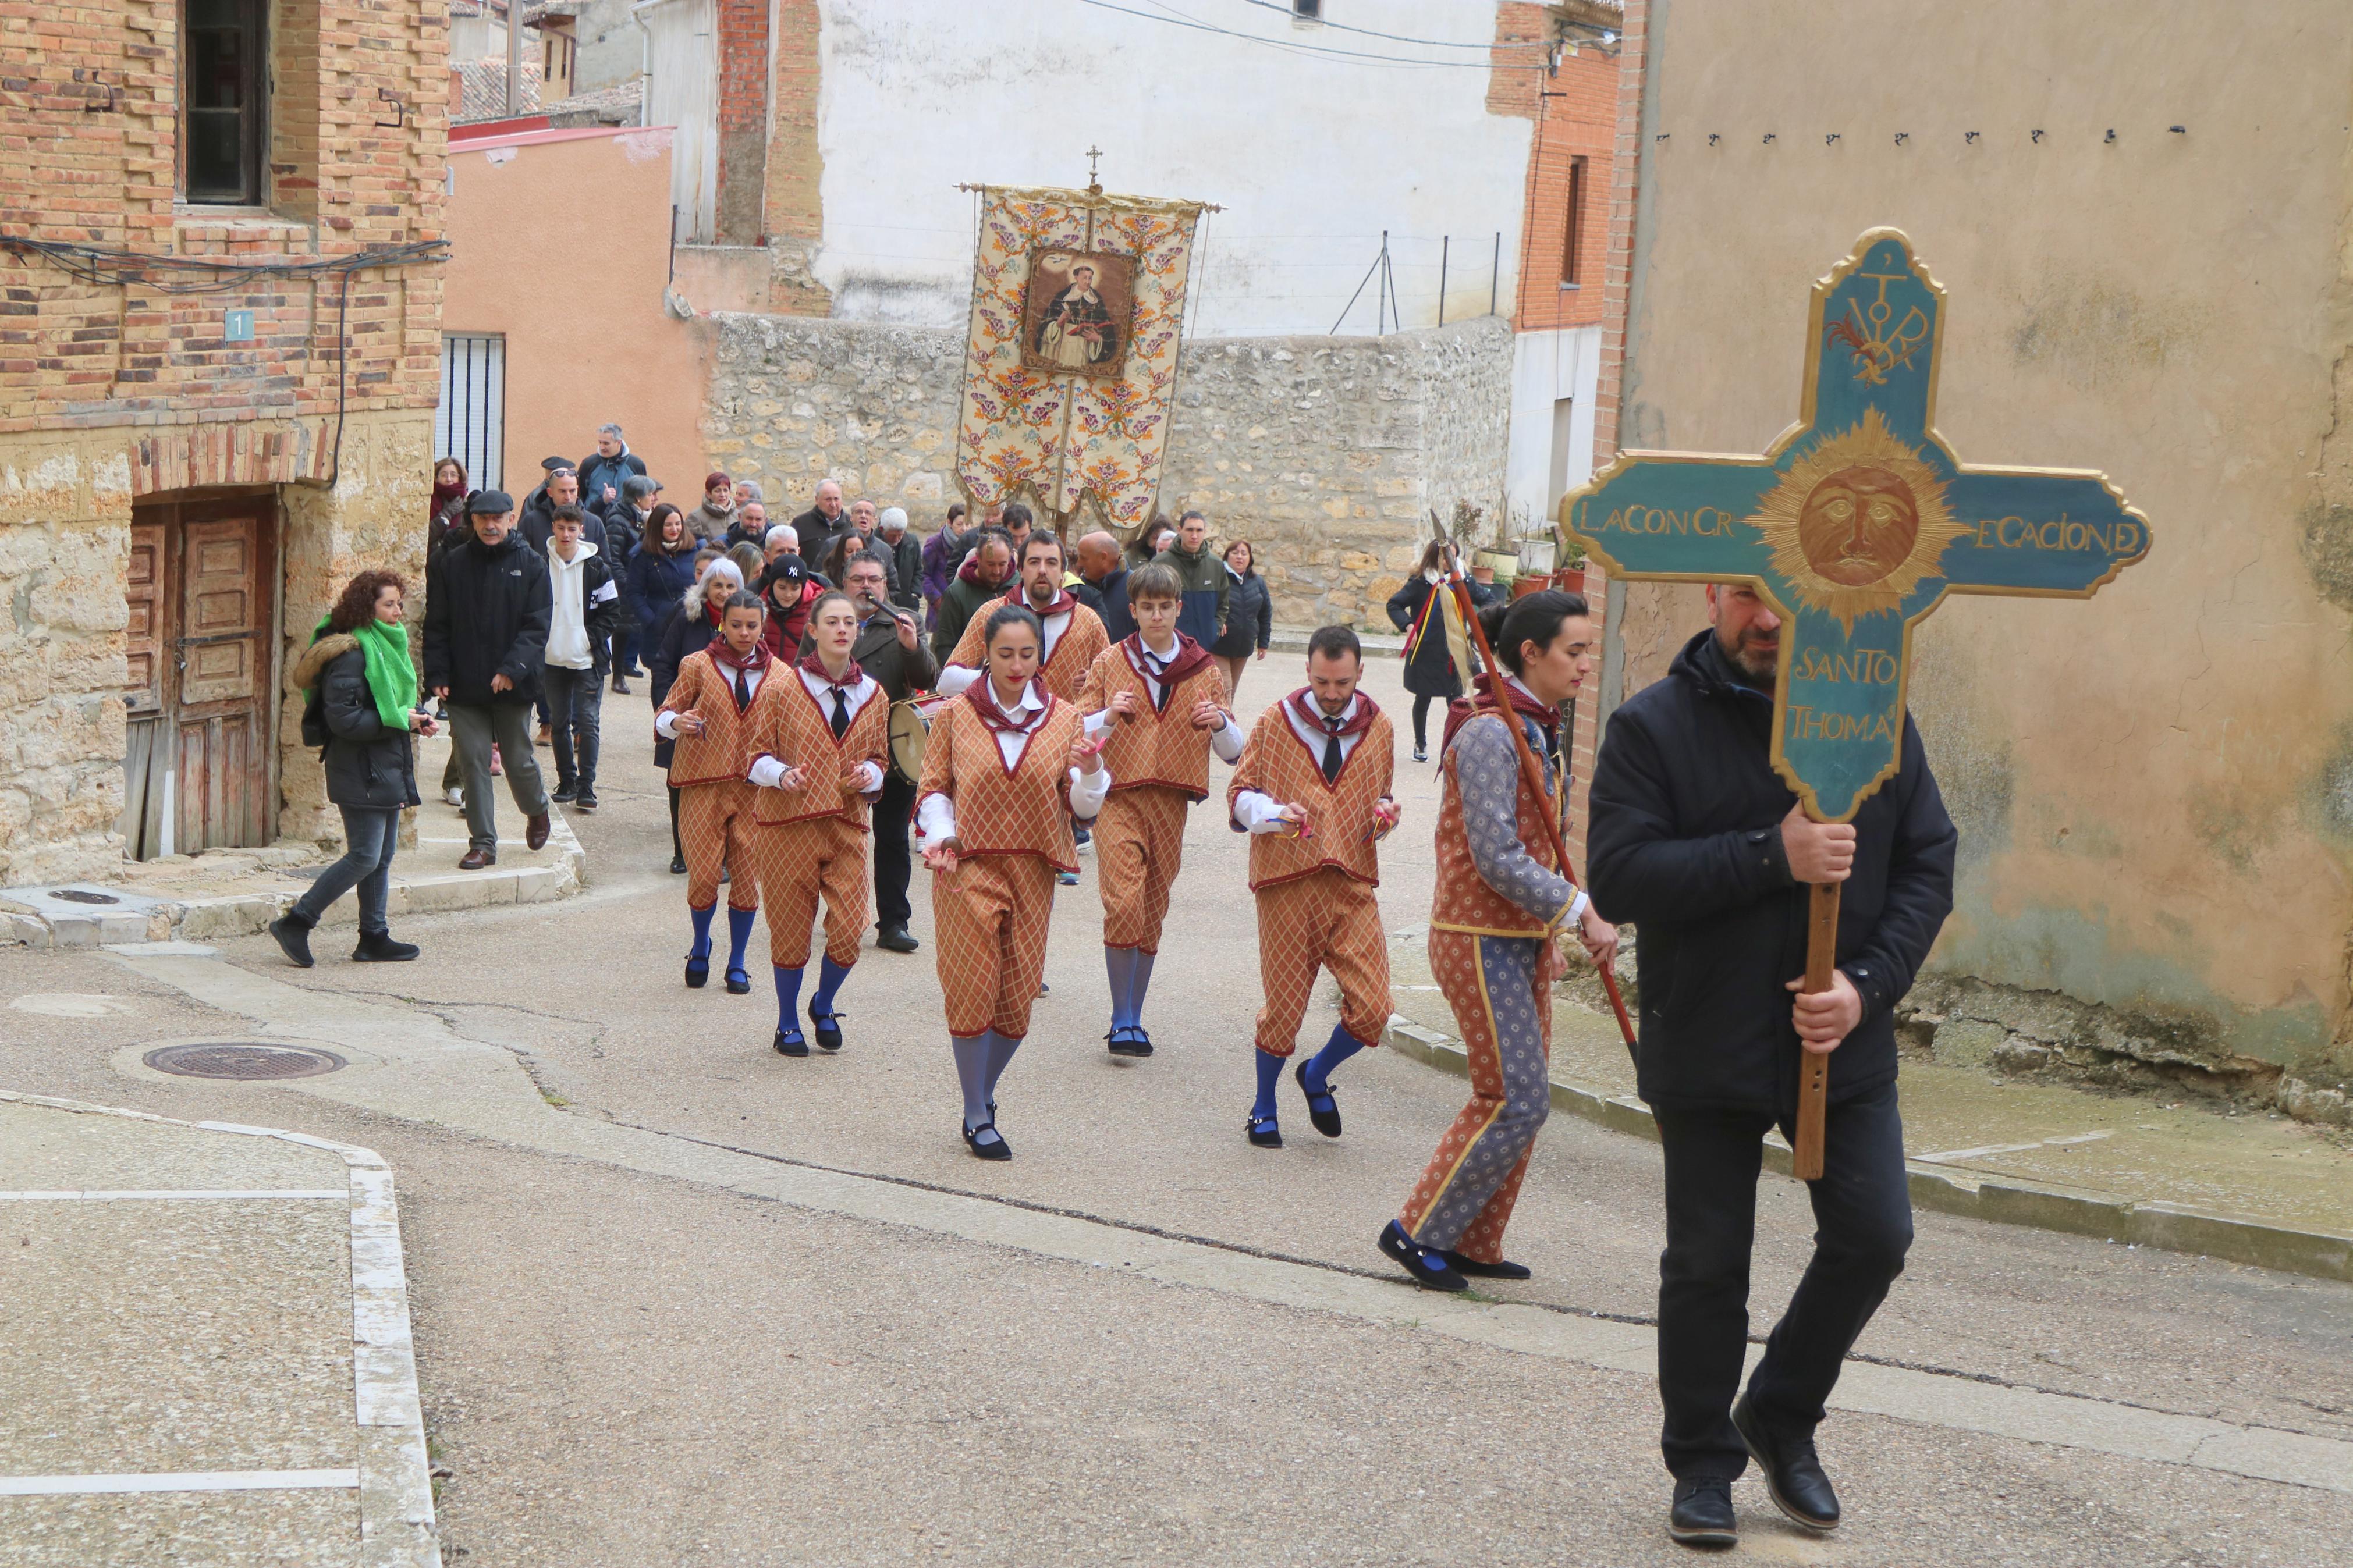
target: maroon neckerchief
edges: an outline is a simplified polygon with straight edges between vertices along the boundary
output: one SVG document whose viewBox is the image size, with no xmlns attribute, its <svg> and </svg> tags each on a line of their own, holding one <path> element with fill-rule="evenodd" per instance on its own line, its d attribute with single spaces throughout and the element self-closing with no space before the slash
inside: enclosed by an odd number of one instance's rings
<svg viewBox="0 0 2353 1568">
<path fill-rule="evenodd" d="M 1058 588 L 1056 598 L 1046 609 L 1040 610 L 1031 604 L 1025 585 L 1018 587 L 1004 597 L 1002 604 L 1016 605 L 1029 611 L 1042 620 L 1050 616 L 1069 613 L 1076 607 L 1078 602 L 1066 587 Z"/>
<path fill-rule="evenodd" d="M 1441 742 L 1441 754 L 1451 743 L 1463 725 L 1478 714 L 1495 711 L 1487 679 L 1482 674 L 1474 684 L 1475 700 L 1459 698 L 1451 700 Z M 1548 736 L 1556 736 L 1561 717 L 1557 709 L 1538 702 L 1508 677 L 1502 678 L 1504 690 L 1514 713 L 1535 721 Z"/>
<path fill-rule="evenodd" d="M 971 704 L 986 727 L 994 732 L 1025 734 L 1030 732 L 1020 721 L 1006 713 L 995 699 L 991 681 L 985 669 L 981 677 L 965 689 L 965 697 Z M 1039 721 L 1051 708 L 1054 699 L 1041 689 L 1039 694 L 1045 699 L 1045 709 L 1040 710 Z M 1039 684 L 1033 677 L 1031 687 Z"/>
<path fill-rule="evenodd" d="M 1312 726 L 1320 737 L 1335 733 L 1328 728 L 1329 719 L 1315 700 L 1312 688 L 1303 687 L 1283 700 Z M 1342 723 L 1336 733 L 1340 738 L 1355 738 L 1366 731 L 1378 710 L 1370 698 L 1359 689 L 1355 695 L 1356 710 L 1353 717 Z"/>
<path fill-rule="evenodd" d="M 706 647 L 715 668 L 723 674 L 723 683 L 728 687 L 731 699 L 735 693 L 735 683 L 725 678 L 728 671 L 741 671 L 747 674 L 765 671 L 771 662 L 772 656 L 765 639 L 755 640 L 750 653 L 738 659 L 723 638 L 714 638 Z M 743 711 L 745 705 L 738 702 L 738 711 Z"/>
<path fill-rule="evenodd" d="M 813 651 L 800 658 L 797 668 L 830 685 L 837 685 L 845 689 L 856 687 L 864 675 L 861 667 L 853 659 L 849 664 L 844 677 L 837 682 L 826 668 L 819 656 Z"/>
<path fill-rule="evenodd" d="M 1164 713 L 1177 684 L 1210 662 L 1212 656 L 1191 637 L 1179 632 L 1176 650 L 1164 671 L 1155 676 L 1148 663 L 1140 631 L 1122 640 L 1119 645 L 1138 679 L 1158 681 L 1161 689 L 1155 710 Z"/>
</svg>

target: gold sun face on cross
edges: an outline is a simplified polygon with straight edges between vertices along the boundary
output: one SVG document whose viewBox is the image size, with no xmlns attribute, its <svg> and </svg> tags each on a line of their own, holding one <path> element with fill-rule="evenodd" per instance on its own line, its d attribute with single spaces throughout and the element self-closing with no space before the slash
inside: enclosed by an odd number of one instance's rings
<svg viewBox="0 0 2353 1568">
<path fill-rule="evenodd" d="M 1936 570 L 1946 545 L 1965 531 L 1947 506 L 1947 484 L 1913 447 L 1894 435 L 1874 406 L 1854 426 L 1823 440 L 1794 463 L 1747 521 L 1773 548 L 1772 568 L 1809 607 L 1835 616 L 1849 631 L 1862 616 L 1895 610 L 1918 583 Z"/>
</svg>

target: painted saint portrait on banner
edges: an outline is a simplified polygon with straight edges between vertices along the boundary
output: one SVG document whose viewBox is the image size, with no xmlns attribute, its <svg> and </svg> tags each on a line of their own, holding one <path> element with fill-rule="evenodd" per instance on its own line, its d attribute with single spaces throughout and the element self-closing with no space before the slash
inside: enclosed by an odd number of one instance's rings
<svg viewBox="0 0 2353 1568">
<path fill-rule="evenodd" d="M 1124 363 L 1133 315 L 1132 257 L 1108 252 L 1043 249 L 1034 252 L 1023 300 L 1022 363 L 1027 369 L 1049 374 L 1117 376 Z"/>
</svg>

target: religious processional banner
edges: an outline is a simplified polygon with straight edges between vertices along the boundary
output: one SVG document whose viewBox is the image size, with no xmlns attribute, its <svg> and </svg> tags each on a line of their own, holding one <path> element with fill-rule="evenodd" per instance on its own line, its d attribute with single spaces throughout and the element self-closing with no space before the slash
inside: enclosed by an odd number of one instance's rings
<svg viewBox="0 0 2353 1568">
<path fill-rule="evenodd" d="M 1627 451 L 1562 503 L 1560 521 L 1617 578 L 1755 584 L 1782 618 L 1772 762 L 1816 820 L 1846 821 L 1900 763 L 1912 628 L 1951 594 L 2084 599 L 2147 553 L 2152 540 L 2147 521 L 2099 471 L 1962 464 L 1934 427 L 1947 298 L 1899 230 L 1872 229 L 1812 291 L 1799 419 L 1761 456 Z"/>
<path fill-rule="evenodd" d="M 1148 521 L 1155 509 L 1179 358 L 1180 333 L 1199 204 L 1067 190 L 984 187 L 955 459 L 957 477 L 967 498 L 977 506 L 1028 498 L 1061 525 L 1087 502 L 1113 529 L 1132 531 Z"/>
</svg>

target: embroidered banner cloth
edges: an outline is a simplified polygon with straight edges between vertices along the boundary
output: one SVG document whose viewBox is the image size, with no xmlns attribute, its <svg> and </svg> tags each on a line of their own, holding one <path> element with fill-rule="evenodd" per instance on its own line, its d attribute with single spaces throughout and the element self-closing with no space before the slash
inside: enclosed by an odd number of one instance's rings
<svg viewBox="0 0 2353 1568">
<path fill-rule="evenodd" d="M 989 187 L 984 190 L 955 464 L 961 487 L 976 507 L 1027 498 L 1060 527 L 1086 505 L 1113 529 L 1132 532 L 1155 511 L 1178 366 L 1181 326 L 1200 204 L 1060 190 Z"/>
</svg>

